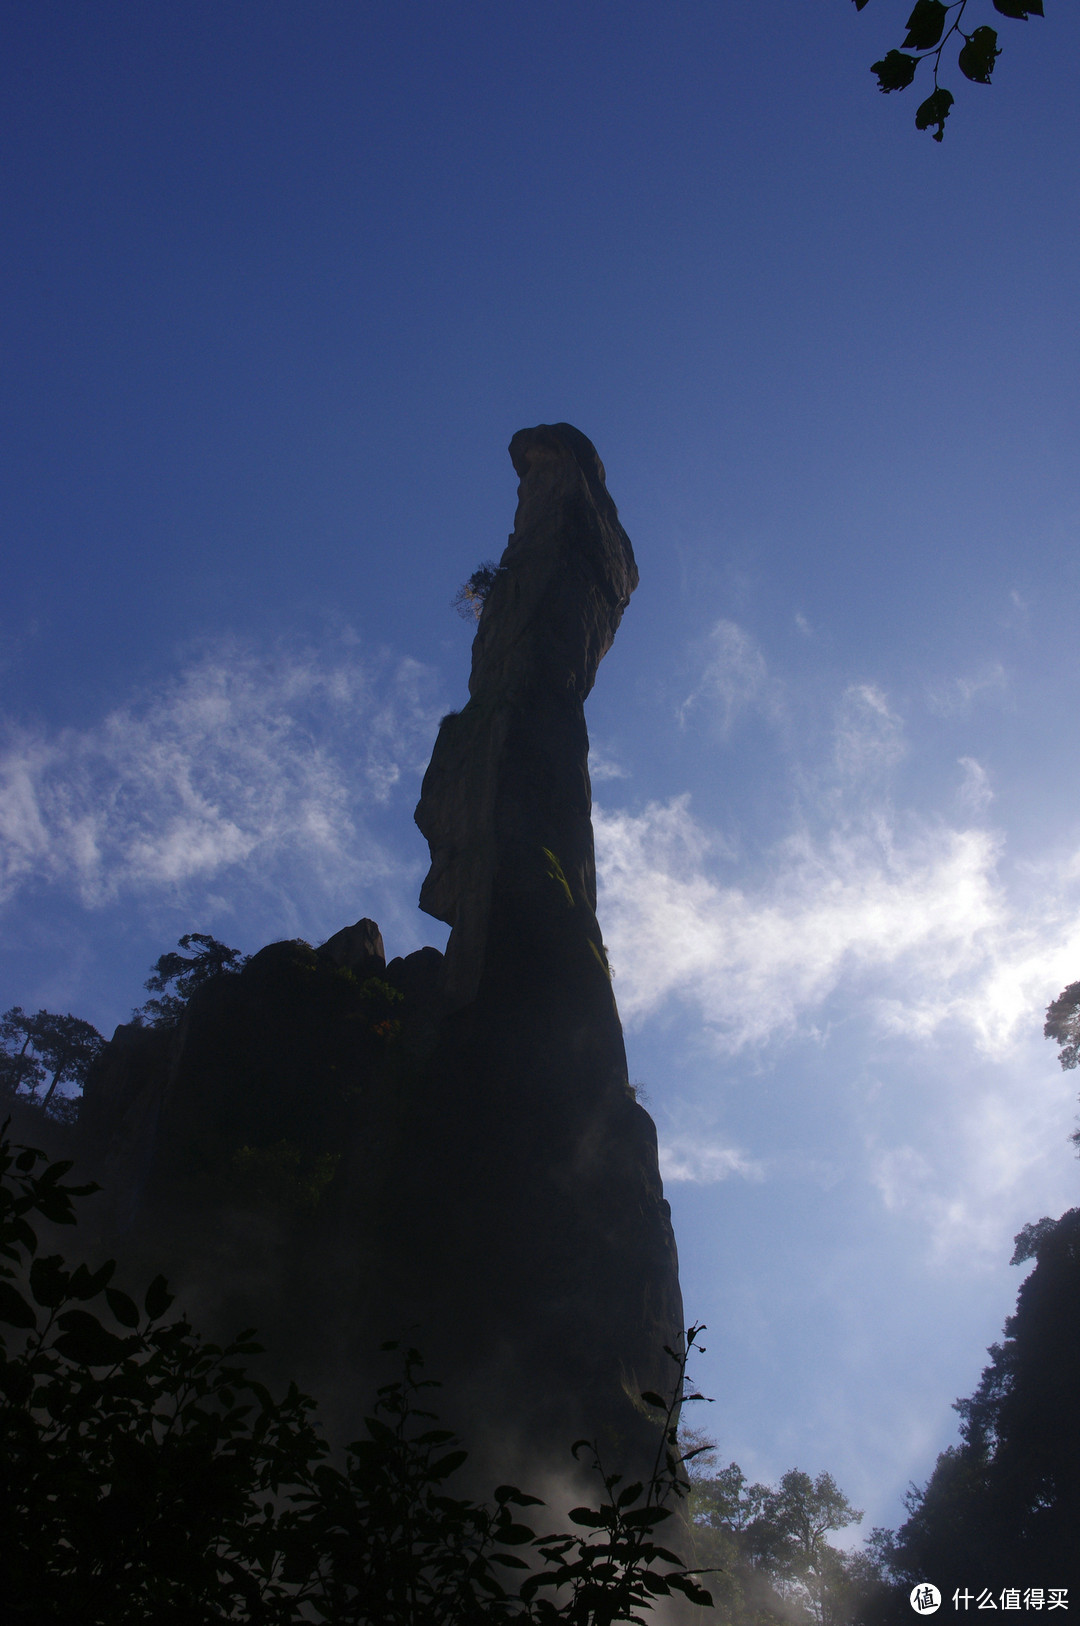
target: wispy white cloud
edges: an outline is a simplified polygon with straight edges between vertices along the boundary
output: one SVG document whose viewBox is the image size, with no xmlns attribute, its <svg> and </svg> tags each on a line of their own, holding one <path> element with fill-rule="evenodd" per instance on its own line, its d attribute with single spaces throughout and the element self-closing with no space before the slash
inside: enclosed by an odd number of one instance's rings
<svg viewBox="0 0 1080 1626">
<path fill-rule="evenodd" d="M 683 726 L 694 709 L 703 708 L 723 737 L 729 734 L 739 716 L 750 707 L 775 716 L 780 709 L 780 689 L 770 676 L 764 655 L 751 635 L 731 620 L 717 620 L 699 658 L 700 671 L 692 689 L 677 709 L 678 720 Z"/>
<path fill-rule="evenodd" d="M 678 1135 L 661 1140 L 659 1147 L 660 1172 L 665 1183 L 715 1184 L 734 1176 L 760 1181 L 764 1176 L 763 1166 L 747 1156 L 736 1147 L 690 1135 Z"/>
<path fill-rule="evenodd" d="M 749 877 L 731 882 L 723 842 L 694 817 L 686 795 L 635 814 L 595 811 L 601 919 L 619 976 L 619 1004 L 625 1020 L 638 1023 L 675 998 L 695 1008 L 721 1051 L 730 1052 L 813 1029 L 825 1003 L 843 986 L 851 1008 L 873 1019 L 880 1032 L 925 1040 L 951 1021 L 964 1023 L 986 1054 L 1000 1055 L 1080 963 L 1076 857 L 1025 879 L 1023 896 L 1005 886 L 997 872 L 1004 839 L 992 830 L 905 821 L 901 827 L 885 807 L 816 834 L 802 827 L 780 842 Z"/>
<path fill-rule="evenodd" d="M 945 717 L 958 716 L 968 711 L 978 696 L 1005 695 L 1010 685 L 1004 668 L 999 662 L 983 667 L 978 673 L 957 676 L 929 685 L 926 691 L 926 701 L 929 709 L 936 714 Z"/>
<path fill-rule="evenodd" d="M 1062 1080 L 1055 1072 L 1026 1054 L 1020 1069 L 1002 1068 L 992 1080 L 967 1077 L 951 1091 L 943 1091 L 923 1117 L 919 1145 L 901 1137 L 890 1144 L 877 1131 L 867 1135 L 866 1172 L 885 1209 L 918 1225 L 928 1239 L 927 1262 L 950 1269 L 960 1259 L 986 1266 L 1001 1261 L 1020 1222 L 1018 1216 L 1035 1217 L 1048 1206 L 1057 1208 L 1070 1182 L 1047 1128 L 1061 1123 Z"/>
<path fill-rule="evenodd" d="M 385 804 L 402 778 L 419 772 L 430 748 L 437 712 L 432 674 L 415 660 L 289 650 L 267 654 L 234 646 L 206 654 L 171 681 L 115 710 L 89 729 L 46 731 L 9 726 L 0 758 L 0 901 L 43 881 L 75 892 L 86 906 L 100 905 L 126 892 L 175 887 L 239 871 L 262 877 L 287 857 L 315 869 L 333 869 L 342 880 L 383 871 L 390 860 L 363 832 L 365 812 Z"/>
<path fill-rule="evenodd" d="M 986 936 L 1005 928 L 1005 906 L 993 877 L 1000 841 L 986 830 L 913 829 L 903 842 L 884 814 L 870 826 L 840 827 L 818 838 L 801 829 L 780 843 L 755 883 L 727 884 L 715 842 L 691 813 L 687 795 L 663 804 L 650 804 L 640 815 L 596 813 L 597 846 L 604 933 L 619 969 L 619 1006 L 630 1021 L 644 1017 L 675 995 L 694 1004 L 722 1047 L 731 1050 L 793 1032 L 800 1019 L 820 1008 L 842 979 L 887 970 L 909 1004 L 911 983 L 917 988 L 946 984 L 981 963 Z"/>
<path fill-rule="evenodd" d="M 834 760 L 836 770 L 843 780 L 857 781 L 878 777 L 892 769 L 903 759 L 907 749 L 901 720 L 890 708 L 885 694 L 872 683 L 852 684 L 845 692 L 838 707 L 835 725 Z"/>
<path fill-rule="evenodd" d="M 631 777 L 630 772 L 602 748 L 592 743 L 589 750 L 588 769 L 591 781 L 595 783 L 615 779 L 625 779 Z"/>
<path fill-rule="evenodd" d="M 993 794 L 986 771 L 974 757 L 962 757 L 958 801 L 968 818 L 958 826 L 942 815 L 897 814 L 891 800 L 892 773 L 910 753 L 901 716 L 877 684 L 849 684 L 834 708 L 832 751 L 819 750 L 812 765 L 790 764 L 802 808 L 786 836 L 755 859 L 735 855 L 723 834 L 692 815 L 688 794 L 651 804 L 638 813 L 595 811 L 601 920 L 619 975 L 619 1006 L 626 1020 L 639 1023 L 674 999 L 696 1010 L 719 1049 L 727 1053 L 795 1035 L 814 1037 L 828 1001 L 845 992 L 844 1017 L 870 1016 L 881 1033 L 924 1041 L 951 1021 L 966 1024 L 986 1054 L 1000 1054 L 1080 961 L 1080 854 L 1066 854 L 1038 870 L 1011 862 L 1007 884 L 1000 872 L 1006 837 L 983 822 Z M 765 667 L 739 629 L 723 622 L 727 670 L 746 676 L 742 691 L 734 681 L 728 701 L 754 693 L 766 682 Z"/>
<path fill-rule="evenodd" d="M 963 779 L 958 793 L 961 803 L 976 813 L 982 813 L 994 798 L 994 793 L 990 786 L 989 777 L 986 771 L 978 761 L 972 757 L 965 756 L 958 759 L 959 766 L 963 769 Z"/>
</svg>

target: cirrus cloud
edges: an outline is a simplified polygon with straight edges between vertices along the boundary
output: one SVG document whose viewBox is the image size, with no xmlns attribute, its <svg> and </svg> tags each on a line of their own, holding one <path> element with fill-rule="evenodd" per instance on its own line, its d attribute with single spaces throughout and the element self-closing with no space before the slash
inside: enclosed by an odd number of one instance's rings
<svg viewBox="0 0 1080 1626">
<path fill-rule="evenodd" d="M 926 1038 L 951 1019 L 966 1022 L 985 1051 L 999 1053 L 1080 955 L 1080 930 L 1070 900 L 1077 887 L 1057 872 L 1025 899 L 1011 895 L 998 874 L 1004 839 L 992 830 L 897 820 L 886 806 L 816 833 L 802 826 L 777 845 L 750 876 L 728 881 L 724 842 L 694 817 L 686 794 L 635 813 L 595 810 L 600 912 L 619 978 L 619 1005 L 625 1019 L 636 1025 L 676 998 L 695 1008 L 718 1048 L 727 1053 L 794 1035 L 843 984 L 883 1032 Z"/>
<path fill-rule="evenodd" d="M 264 876 L 285 858 L 350 879 L 355 872 L 379 874 L 391 860 L 364 831 L 365 814 L 386 803 L 403 777 L 419 775 L 426 760 L 438 712 L 433 674 L 416 660 L 292 649 L 268 653 L 232 646 L 205 654 L 173 680 L 117 708 L 88 729 L 43 730 L 9 725 L 0 758 L 0 902 L 31 885 L 46 883 L 74 891 L 85 906 L 96 907 L 128 892 L 175 887 L 240 869 Z"/>
</svg>

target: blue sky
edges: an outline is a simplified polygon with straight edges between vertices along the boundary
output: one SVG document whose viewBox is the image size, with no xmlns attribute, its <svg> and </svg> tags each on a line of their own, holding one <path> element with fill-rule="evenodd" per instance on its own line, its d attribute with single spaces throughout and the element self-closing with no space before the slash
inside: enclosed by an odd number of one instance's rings
<svg viewBox="0 0 1080 1626">
<path fill-rule="evenodd" d="M 1045 1004 L 1080 973 L 1080 834 L 1075 757 L 1079 505 L 1077 103 L 1062 64 L 1080 52 L 1080 16 L 1053 5 L 1045 22 L 1002 23 L 994 87 L 962 83 L 943 145 L 913 131 L 916 91 L 880 97 L 868 64 L 900 40 L 905 4 L 555 1 L 547 6 L 318 3 L 34 4 L 3 7 L 3 597 L 0 603 L 0 1003 L 75 1011 L 108 1032 L 140 1000 L 149 965 L 185 931 L 209 931 L 247 952 L 284 935 L 319 940 L 364 914 L 378 918 L 391 955 L 446 937 L 415 905 L 428 854 L 410 819 L 439 716 L 465 698 L 470 632 L 448 606 L 465 575 L 504 546 L 516 493 L 505 445 L 518 427 L 567 419 L 598 445 L 642 578 L 590 703 L 600 903 L 631 1060 L 659 1126 L 689 1315 L 710 1324 L 698 1380 L 716 1399 L 704 1423 L 754 1478 L 829 1468 L 871 1523 L 898 1523 L 905 1484 L 926 1478 L 1016 1296 L 1011 1237 L 1025 1222 L 1076 1203 L 1075 1087 L 1040 1034 Z"/>
</svg>

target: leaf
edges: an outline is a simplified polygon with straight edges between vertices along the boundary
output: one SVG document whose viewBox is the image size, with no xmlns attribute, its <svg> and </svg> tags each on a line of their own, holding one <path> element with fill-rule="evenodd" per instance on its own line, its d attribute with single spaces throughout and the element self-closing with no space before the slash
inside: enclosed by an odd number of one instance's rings
<svg viewBox="0 0 1080 1626">
<path fill-rule="evenodd" d="M 649 1528 L 673 1516 L 673 1510 L 670 1508 L 655 1506 L 628 1510 L 623 1517 L 623 1524 L 629 1528 Z"/>
<path fill-rule="evenodd" d="M 32 1148 L 25 1148 L 15 1162 L 15 1168 L 21 1172 L 27 1172 L 32 1169 L 39 1156 L 45 1155 Z"/>
<path fill-rule="evenodd" d="M 22 1406 L 30 1396 L 34 1386 L 34 1377 L 25 1365 L 11 1363 L 0 1363 L 0 1391 L 16 1406 Z"/>
<path fill-rule="evenodd" d="M 867 0 L 855 0 L 856 7 L 857 11 L 861 11 L 869 1 Z"/>
<path fill-rule="evenodd" d="M 499 1526 L 497 1530 L 497 1540 L 508 1545 L 521 1545 L 533 1540 L 535 1532 L 530 1528 L 520 1524 L 510 1523 L 503 1526 Z"/>
<path fill-rule="evenodd" d="M 168 1293 L 167 1281 L 164 1275 L 159 1275 L 152 1282 L 147 1290 L 144 1300 L 144 1311 L 152 1320 L 156 1320 L 167 1311 L 174 1301 L 174 1296 Z"/>
<path fill-rule="evenodd" d="M 109 1307 L 116 1319 L 121 1325 L 131 1328 L 137 1327 L 140 1319 L 140 1313 L 135 1303 L 128 1295 L 117 1289 L 106 1288 L 105 1295 Z"/>
<path fill-rule="evenodd" d="M 947 89 L 939 88 L 921 104 L 916 113 L 916 128 L 923 131 L 936 123 L 938 127 L 932 138 L 939 143 L 943 140 L 945 121 L 954 102 L 953 96 Z"/>
<path fill-rule="evenodd" d="M 520 1491 L 517 1487 L 510 1485 L 501 1485 L 494 1491 L 495 1499 L 500 1505 L 508 1503 L 518 1506 L 545 1505 L 542 1499 Z"/>
<path fill-rule="evenodd" d="M 976 29 L 959 53 L 958 64 L 962 73 L 972 82 L 989 84 L 995 61 L 1000 52 L 997 47 L 997 32 L 986 25 Z"/>
<path fill-rule="evenodd" d="M 30 1289 L 37 1304 L 51 1309 L 57 1308 L 68 1295 L 70 1275 L 63 1267 L 61 1256 L 57 1255 L 35 1259 L 31 1267 L 29 1278 Z"/>
<path fill-rule="evenodd" d="M 40 1177 L 41 1186 L 53 1185 L 74 1166 L 73 1161 L 69 1160 L 62 1160 L 51 1164 L 45 1169 Z"/>
<path fill-rule="evenodd" d="M 993 0 L 994 7 L 1001 14 L 1009 18 L 1019 20 L 1027 20 L 1030 14 L 1044 18 L 1043 0 Z"/>
<path fill-rule="evenodd" d="M 885 93 L 906 88 L 913 80 L 919 59 L 894 49 L 889 51 L 884 59 L 871 65 L 871 71 L 878 75 L 880 90 Z"/>
<path fill-rule="evenodd" d="M 464 1450 L 459 1450 L 450 1453 L 439 1461 L 431 1464 L 427 1470 L 428 1478 L 434 1482 L 438 1482 L 448 1477 L 453 1473 L 467 1460 L 468 1452 Z"/>
<path fill-rule="evenodd" d="M 398 1438 L 394 1430 L 380 1419 L 373 1416 L 364 1417 L 364 1422 L 373 1443 L 381 1444 L 393 1450 L 397 1448 Z"/>
<path fill-rule="evenodd" d="M 75 1224 L 75 1218 L 68 1193 L 50 1188 L 35 1199 L 33 1206 L 43 1217 L 55 1224 Z"/>
<path fill-rule="evenodd" d="M 941 0 L 917 0 L 907 23 L 908 33 L 903 42 L 903 48 L 921 51 L 933 48 L 941 39 L 947 16 L 947 7 Z"/>
<path fill-rule="evenodd" d="M 616 1504 L 620 1509 L 628 1506 L 638 1499 L 642 1492 L 644 1486 L 640 1481 L 627 1486 L 619 1495 Z"/>
<path fill-rule="evenodd" d="M 36 1316 L 34 1310 L 9 1282 L 0 1279 L 0 1321 L 11 1326 L 32 1329 L 36 1329 Z"/>
<path fill-rule="evenodd" d="M 95 1272 L 91 1273 L 84 1264 L 80 1264 L 71 1277 L 68 1290 L 70 1296 L 83 1301 L 94 1298 L 103 1290 L 116 1270 L 116 1260 L 108 1260 Z"/>
<path fill-rule="evenodd" d="M 650 1405 L 667 1411 L 667 1401 L 654 1391 L 645 1391 L 640 1394 L 641 1400 Z"/>
<path fill-rule="evenodd" d="M 591 1528 L 604 1528 L 609 1522 L 602 1513 L 585 1507 L 579 1507 L 570 1510 L 568 1517 L 573 1523 Z"/>
<path fill-rule="evenodd" d="M 122 1358 L 130 1349 L 132 1341 L 120 1338 L 106 1331 L 91 1313 L 75 1309 L 58 1318 L 60 1324 L 65 1330 L 52 1346 L 58 1353 L 77 1364 L 90 1366 L 111 1365 Z"/>
<path fill-rule="evenodd" d="M 684 1594 L 688 1599 L 696 1604 L 707 1607 L 711 1607 L 714 1601 L 710 1593 L 687 1576 L 675 1574 L 668 1577 L 669 1584 Z"/>
</svg>

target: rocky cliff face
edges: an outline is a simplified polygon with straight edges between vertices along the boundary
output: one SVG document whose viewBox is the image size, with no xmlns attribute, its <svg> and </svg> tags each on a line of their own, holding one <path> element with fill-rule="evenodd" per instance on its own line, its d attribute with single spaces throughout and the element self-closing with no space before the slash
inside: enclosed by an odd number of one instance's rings
<svg viewBox="0 0 1080 1626">
<path fill-rule="evenodd" d="M 217 1332 L 252 1323 L 313 1393 L 332 1396 L 331 1425 L 351 1439 L 381 1370 L 372 1352 L 388 1337 L 416 1342 L 445 1386 L 439 1406 L 477 1451 L 477 1469 L 504 1478 L 565 1469 L 572 1440 L 595 1436 L 630 1468 L 651 1454 L 657 1436 L 635 1397 L 670 1383 L 664 1350 L 683 1325 L 674 1242 L 657 1166 L 655 1128 L 632 1094 L 596 907 L 584 701 L 638 579 L 633 557 L 590 441 L 566 424 L 519 432 L 509 447 L 520 482 L 516 523 L 476 631 L 468 705 L 442 723 L 416 815 L 433 855 L 420 904 L 452 927 L 445 959 L 431 948 L 385 966 L 377 926 L 362 920 L 321 947 L 278 943 L 198 994 L 172 1034 L 120 1029 L 87 1093 L 85 1127 L 112 1195 L 106 1225 L 191 1284 L 192 1304 Z"/>
<path fill-rule="evenodd" d="M 515 525 L 483 610 L 473 648 L 469 704 L 442 722 L 415 817 L 431 848 L 432 864 L 419 896 L 422 909 L 452 926 L 443 985 L 454 1007 L 476 998 L 485 980 L 500 973 L 507 947 L 562 919 L 564 901 L 575 911 L 572 939 L 586 943 L 604 971 L 603 943 L 595 922 L 596 895 L 584 703 L 638 580 L 632 548 L 605 485 L 604 469 L 589 440 L 568 424 L 518 431 L 509 450 L 521 483 Z"/>
</svg>

